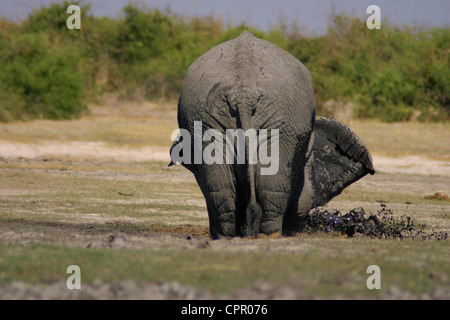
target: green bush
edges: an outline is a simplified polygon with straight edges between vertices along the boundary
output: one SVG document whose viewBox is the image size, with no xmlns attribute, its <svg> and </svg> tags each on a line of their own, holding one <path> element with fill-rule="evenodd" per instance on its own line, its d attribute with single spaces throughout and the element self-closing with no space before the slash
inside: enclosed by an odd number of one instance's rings
<svg viewBox="0 0 450 320">
<path fill-rule="evenodd" d="M 0 79 L 0 120 L 4 121 L 16 119 L 38 118 L 63 119 L 69 119 L 81 113 L 86 108 L 83 99 L 83 85 L 77 69 L 78 62 L 76 56 L 67 47 L 57 48 L 51 47 L 48 37 L 45 33 L 30 34 L 26 33 L 0 43 L 0 64 L 1 68 Z"/>
<path fill-rule="evenodd" d="M 358 19 L 351 19 L 344 14 L 333 16 L 330 27 L 324 36 L 311 38 L 295 32 L 287 35 L 288 41 L 286 48 L 308 67 L 313 77 L 317 106 L 320 114 L 323 103 L 329 100 L 353 102 L 359 105 L 355 113 L 361 117 L 377 118 L 383 121 L 402 121 L 412 119 L 427 120 L 450 119 L 449 102 L 449 81 L 450 76 L 448 54 L 450 39 L 450 28 L 442 28 L 426 30 L 418 27 L 413 28 L 405 27 L 401 28 L 385 23 L 381 30 L 368 30 L 364 22 Z"/>
<path fill-rule="evenodd" d="M 291 53 L 306 65 L 312 75 L 318 113 L 322 113 L 322 106 L 329 100 L 356 105 L 355 114 L 360 117 L 375 118 L 385 121 L 402 121 L 414 119 L 423 121 L 446 120 L 450 119 L 450 76 L 448 55 L 450 39 L 450 28 L 422 29 L 418 27 L 395 27 L 383 22 L 382 30 L 369 30 L 360 18 L 352 19 L 343 14 L 332 16 L 327 34 L 320 36 L 305 36 L 296 25 L 288 28 L 284 25 L 266 32 L 242 24 L 237 26 L 224 26 L 221 20 L 210 17 L 198 18 L 186 18 L 172 13 L 169 8 L 163 11 L 130 4 L 124 7 L 119 18 L 94 17 L 89 12 L 89 5 L 81 5 L 81 30 L 70 30 L 65 26 L 68 15 L 65 10 L 72 2 L 67 1 L 40 8 L 19 24 L 0 19 L 0 121 L 34 118 L 66 119 L 79 116 L 89 101 L 96 101 L 104 92 L 116 92 L 121 98 L 156 99 L 177 99 L 185 73 L 194 60 L 215 45 L 235 37 L 244 30 L 250 30 L 257 36 L 275 43 Z"/>
</svg>

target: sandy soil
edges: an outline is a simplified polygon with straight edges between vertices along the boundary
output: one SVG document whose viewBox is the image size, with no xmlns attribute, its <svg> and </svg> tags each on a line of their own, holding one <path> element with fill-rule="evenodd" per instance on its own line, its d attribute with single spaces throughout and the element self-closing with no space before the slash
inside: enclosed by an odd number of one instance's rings
<svg viewBox="0 0 450 320">
<path fill-rule="evenodd" d="M 0 243 L 18 243 L 29 244 L 45 242 L 73 247 L 148 248 L 168 248 L 194 250 L 207 247 L 216 250 L 240 251 L 263 250 L 287 250 L 301 251 L 307 249 L 303 243 L 293 238 L 272 239 L 268 241 L 254 241 L 247 239 L 235 239 L 225 242 L 209 240 L 208 225 L 202 223 L 193 226 L 168 228 L 145 234 L 133 233 L 121 234 L 108 227 L 113 223 L 127 223 L 129 218 L 109 220 L 103 217 L 84 217 L 80 215 L 79 220 L 53 226 L 42 226 L 41 231 L 36 233 L 32 225 L 22 225 L 20 230 L 4 230 L 0 225 Z M 190 287 L 176 282 L 149 284 L 145 285 L 130 281 L 123 281 L 115 284 L 97 283 L 85 287 L 82 294 L 77 291 L 68 291 L 64 284 L 53 284 L 31 285 L 21 282 L 14 282 L 9 285 L 0 285 L 0 299 L 146 299 L 286 299 L 321 298 L 301 296 L 289 287 L 281 287 L 268 283 L 261 282 L 246 290 L 229 295 L 217 295 L 203 289 Z M 399 158 L 391 158 L 373 155 L 375 169 L 386 174 L 368 176 L 349 187 L 356 190 L 389 191 L 410 194 L 431 195 L 437 192 L 450 195 L 450 162 L 439 161 L 417 156 L 410 156 Z M 71 161 L 143 161 L 154 160 L 169 161 L 169 152 L 167 148 L 150 146 L 141 148 L 111 146 L 102 142 L 60 141 L 42 141 L 38 144 L 15 142 L 0 139 L 0 157 L 7 161 L 20 161 L 26 159 L 33 161 L 41 161 L 49 159 L 71 159 Z M 415 296 L 396 287 L 392 287 L 384 292 L 380 299 L 404 299 L 449 298 L 450 292 L 437 290 L 424 296 Z M 448 210 L 448 206 L 415 205 L 406 203 L 389 206 L 395 211 L 418 213 L 417 219 L 426 215 L 433 216 L 433 212 L 439 213 Z M 88 171 L 89 176 L 96 176 L 107 179 L 134 179 L 142 181 L 154 181 L 159 178 L 153 174 L 115 173 L 100 171 Z M 363 204 L 369 210 L 377 210 L 379 203 L 368 204 L 356 202 L 332 202 L 327 206 L 344 210 L 349 210 Z M 184 169 L 164 177 L 178 181 L 192 181 L 192 175 Z M 11 194 L 19 194 L 24 190 L 8 190 L 0 188 L 0 196 Z M 442 230 L 449 230 L 446 220 L 436 227 Z M 102 225 L 94 231 L 88 226 L 91 224 Z M 52 174 L 75 174 L 57 170 Z M 76 174 L 82 176 L 87 172 L 77 171 Z"/>
<path fill-rule="evenodd" d="M 4 140 L 0 140 L 0 156 L 7 158 L 27 158 L 31 159 L 42 158 L 63 158 L 80 159 L 103 160 L 134 161 L 146 161 L 153 160 L 170 161 L 169 150 L 164 147 L 155 147 L 151 146 L 139 148 L 134 148 L 111 146 L 103 142 L 89 142 L 73 141 L 69 142 L 53 141 L 43 141 L 39 144 L 20 143 L 18 142 L 13 143 Z M 450 176 L 450 162 L 435 160 L 419 156 L 409 156 L 396 158 L 373 155 L 374 167 L 378 172 L 394 173 Z"/>
<path fill-rule="evenodd" d="M 0 140 L 0 155 L 5 158 L 25 158 L 29 159 L 48 158 L 52 159 L 69 158 L 73 159 L 104 160 L 129 161 L 144 161 L 155 160 L 170 161 L 169 150 L 163 147 L 148 147 L 138 148 L 116 147 L 110 146 L 106 143 L 102 142 L 90 142 L 72 141 L 68 142 L 54 141 L 43 141 L 39 144 L 33 144 L 16 142 L 12 143 L 8 141 Z"/>
<path fill-rule="evenodd" d="M 139 249 L 152 248 L 152 249 L 197 250 L 206 248 L 210 250 L 231 252 L 270 251 L 306 252 L 312 248 L 299 238 L 277 238 L 245 239 L 237 238 L 225 241 L 212 241 L 209 236 L 207 221 L 201 222 L 195 225 L 176 225 L 143 233 L 138 231 L 118 232 L 113 226 L 117 224 L 138 223 L 140 219 L 131 217 L 117 218 L 91 215 L 76 215 L 76 219 L 59 220 L 58 224 L 41 224 L 38 232 L 32 223 L 26 223 L 13 227 L 0 225 L 0 243 L 6 243 L 28 245 L 43 243 L 59 246 L 83 248 Z M 213 293 L 205 289 L 198 288 L 175 282 L 164 282 L 149 284 L 142 284 L 132 280 L 111 284 L 100 282 L 84 285 L 83 290 L 67 290 L 64 283 L 37 284 L 32 285 L 19 281 L 15 281 L 8 285 L 0 285 L 0 299 L 193 299 L 318 299 L 320 296 L 307 296 L 300 294 L 291 287 L 258 281 L 250 288 L 227 295 Z M 367 176 L 347 188 L 365 191 L 395 192 L 409 194 L 429 195 L 438 192 L 450 195 L 450 176 L 413 175 L 394 173 Z M 171 179 L 178 182 L 192 181 L 192 175 L 186 170 L 177 170 L 161 177 L 161 173 L 143 173 L 104 171 L 78 171 L 48 170 L 50 174 L 86 176 L 122 181 L 131 180 L 154 182 L 160 179 Z M 449 227 L 446 220 L 432 221 L 432 217 L 448 210 L 448 205 L 425 205 L 402 203 L 388 204 L 391 210 L 405 214 L 413 214 L 416 219 L 428 221 L 435 225 L 437 231 L 442 230 L 447 231 Z M 440 288 L 421 295 L 413 294 L 395 286 L 389 288 L 376 298 L 381 299 L 449 299 L 450 291 Z M 380 208 L 380 203 L 371 203 L 359 201 L 331 201 L 326 207 L 343 211 L 363 206 L 366 211 L 375 212 Z M 28 190 L 15 190 L 0 188 L 0 196 L 27 194 Z M 39 162 L 43 160 L 19 159 L 11 157 L 5 161 Z M 204 205 L 203 200 L 191 199 L 191 204 Z M 344 298 L 338 294 L 327 298 L 332 299 Z M 57 156 L 54 154 L 38 154 L 34 156 Z M 20 157 L 30 156 L 30 153 L 21 153 Z M 95 158 L 94 154 L 88 153 L 87 157 Z M 149 199 L 148 202 L 164 199 Z M 205 215 L 205 211 L 197 214 Z M 45 160 L 45 162 L 58 160 Z"/>
<path fill-rule="evenodd" d="M 409 156 L 398 158 L 386 157 L 374 155 L 373 158 L 374 166 L 376 170 L 388 173 L 420 174 L 423 175 L 433 175 L 450 176 L 450 162 L 434 160 L 419 156 Z"/>
<path fill-rule="evenodd" d="M 231 294 L 215 294 L 208 290 L 187 285 L 177 282 L 160 282 L 153 284 L 141 284 L 131 279 L 113 284 L 104 283 L 100 281 L 91 285 L 82 285 L 82 290 L 68 290 L 64 282 L 44 285 L 32 285 L 22 282 L 14 282 L 8 286 L 0 285 L 0 299 L 28 299 L 51 300 L 58 299 L 71 300 L 75 299 L 90 300 L 149 300 L 219 300 L 223 299 L 230 300 L 310 300 L 319 299 L 340 300 L 346 298 L 338 294 L 324 298 L 316 295 L 312 296 L 299 293 L 289 286 L 281 286 L 262 281 L 258 282 L 250 288 Z M 446 300 L 449 296 L 450 291 L 441 288 L 428 293 L 420 294 L 413 294 L 395 286 L 391 286 L 376 297 L 381 300 Z M 367 295 L 366 299 L 374 299 Z"/>
</svg>

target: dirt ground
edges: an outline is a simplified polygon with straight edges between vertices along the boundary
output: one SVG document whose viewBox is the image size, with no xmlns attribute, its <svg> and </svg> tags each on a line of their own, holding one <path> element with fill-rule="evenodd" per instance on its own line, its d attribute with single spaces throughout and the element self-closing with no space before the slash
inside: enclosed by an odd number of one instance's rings
<svg viewBox="0 0 450 320">
<path fill-rule="evenodd" d="M 114 226 L 143 222 L 152 222 L 148 218 L 112 217 L 89 214 L 72 216 L 65 219 L 58 216 L 58 224 L 42 224 L 37 232 L 33 223 L 23 222 L 13 226 L 0 224 L 0 244 L 18 244 L 29 245 L 41 243 L 76 248 L 111 248 L 124 249 L 167 248 L 185 250 L 196 250 L 207 248 L 214 251 L 233 252 L 246 252 L 266 250 L 275 251 L 301 252 L 310 248 L 301 239 L 276 237 L 256 239 L 235 239 L 224 241 L 212 241 L 209 236 L 208 222 L 203 198 L 198 196 L 184 201 L 188 205 L 199 206 L 200 210 L 189 210 L 189 224 L 182 218 L 166 223 L 166 227 L 156 227 L 144 233 L 130 229 L 125 232 L 118 232 Z M 132 170 L 140 166 L 139 161 L 161 160 L 169 162 L 168 147 L 154 146 L 142 146 L 136 147 L 112 145 L 105 142 L 79 141 L 56 141 L 22 142 L 4 138 L 0 129 L 0 160 L 4 166 L 3 170 L 15 171 L 7 166 L 28 168 L 31 172 L 47 172 L 54 176 L 88 177 L 111 181 L 139 181 L 151 183 L 160 181 L 179 183 L 193 183 L 193 175 L 183 168 L 154 173 Z M 0 284 L 0 299 L 199 299 L 301 299 L 318 298 L 300 294 L 290 287 L 259 281 L 250 288 L 230 294 L 215 294 L 205 289 L 197 288 L 176 282 L 163 282 L 144 285 L 133 280 L 125 280 L 111 285 L 102 281 L 85 285 L 83 292 L 68 291 L 63 283 L 31 284 L 21 281 L 15 281 L 7 285 Z M 373 157 L 376 170 L 382 173 L 366 177 L 347 188 L 350 194 L 355 194 L 367 192 L 386 194 L 427 196 L 437 194 L 450 195 L 450 162 L 412 155 L 396 158 L 375 155 Z M 430 205 L 405 201 L 397 201 L 388 205 L 394 212 L 411 215 L 416 219 L 432 225 L 435 230 L 448 231 L 449 204 L 446 199 L 442 203 Z M 422 296 L 414 295 L 394 286 L 378 297 L 382 299 L 439 298 L 450 298 L 450 290 L 439 289 Z M 381 197 L 374 202 L 336 198 L 326 206 L 344 211 L 360 206 L 369 211 L 376 211 L 380 205 L 388 200 Z M 0 182 L 0 199 L 6 199 L 10 196 L 30 195 L 30 188 L 8 188 Z M 130 170 L 105 170 L 102 165 L 107 164 L 108 168 L 129 166 Z M 139 200 L 140 204 L 160 202 L 165 199 Z M 75 164 L 88 169 L 67 170 L 67 166 Z M 435 218 L 446 215 L 447 219 Z M 124 200 L 129 195 L 123 192 Z M 331 298 L 341 298 L 337 295 Z"/>
<path fill-rule="evenodd" d="M 231 294 L 216 294 L 208 290 L 176 282 L 160 282 L 153 284 L 141 284 L 133 280 L 125 280 L 111 285 L 100 281 L 91 285 L 84 285 L 81 290 L 67 290 L 66 285 L 62 283 L 57 283 L 45 285 L 33 285 L 23 282 L 15 282 L 8 286 L 0 285 L 0 299 L 38 300 L 53 300 L 57 299 L 68 300 L 74 299 L 81 300 L 196 300 L 254 300 L 258 301 L 269 300 L 321 300 L 325 298 L 315 295 L 308 295 L 300 294 L 288 286 L 282 286 L 262 281 L 257 283 L 250 288 Z M 449 300 L 449 290 L 441 289 L 430 293 L 419 295 L 413 294 L 393 285 L 376 298 L 382 300 Z M 327 297 L 326 300 L 341 300 L 346 298 L 342 295 L 336 294 L 335 296 Z"/>
<path fill-rule="evenodd" d="M 288 251 L 297 253 L 310 250 L 310 247 L 298 238 L 283 238 L 279 237 L 255 239 L 244 239 L 238 238 L 225 241 L 211 241 L 203 198 L 193 198 L 187 202 L 204 208 L 201 212 L 189 211 L 190 217 L 197 216 L 202 218 L 196 223 L 184 224 L 183 219 L 168 222 L 166 227 L 155 227 L 149 232 L 134 231 L 118 232 L 114 226 L 149 222 L 149 219 L 128 217 L 112 217 L 93 215 L 72 215 L 64 219 L 59 216 L 57 224 L 41 224 L 37 232 L 35 222 L 24 222 L 14 226 L 4 224 L 0 226 L 0 243 L 30 245 L 42 243 L 59 246 L 79 248 L 146 249 L 201 250 L 206 248 L 213 251 L 230 252 Z M 39 284 L 31 284 L 20 281 L 15 281 L 8 285 L 0 285 L 0 299 L 258 299 L 315 299 L 320 297 L 301 294 L 292 288 L 271 283 L 259 281 L 250 288 L 230 294 L 216 294 L 202 288 L 198 288 L 177 282 L 161 282 L 150 284 L 143 284 L 133 280 L 126 280 L 112 284 L 100 281 L 93 284 L 85 284 L 82 292 L 70 291 L 61 283 Z M 367 176 L 349 187 L 350 191 L 391 192 L 409 194 L 432 195 L 438 192 L 442 194 L 450 194 L 450 176 L 413 175 L 390 173 Z M 193 177 L 187 170 L 181 169 L 168 173 L 162 177 L 160 173 L 140 173 L 100 170 L 74 171 L 61 169 L 68 165 L 64 161 L 52 160 L 58 169 L 48 170 L 52 175 L 86 177 L 120 181 L 140 181 L 152 183 L 160 179 L 181 183 L 192 182 Z M 449 211 L 449 205 L 443 201 L 442 205 L 399 203 L 392 203 L 388 206 L 396 213 L 409 214 L 420 221 L 433 224 L 435 230 L 448 231 L 448 219 L 433 218 Z M 444 291 L 440 289 L 424 295 L 418 296 L 394 286 L 383 292 L 378 298 L 383 299 L 445 299 L 450 297 L 450 290 Z M 366 210 L 375 212 L 386 199 L 381 198 L 375 202 L 339 200 L 329 202 L 327 206 L 345 212 L 361 205 Z M 6 189 L 0 187 L 0 198 L 4 199 L 12 195 L 27 195 L 31 191 L 26 189 Z M 43 162 L 48 165 L 49 160 L 40 160 L 9 158 L 1 160 L 11 163 L 24 162 L 36 165 Z M 82 162 L 87 166 L 94 166 L 97 162 Z M 148 199 L 150 204 L 161 199 Z M 344 298 L 338 294 L 331 299 Z M 38 171 L 42 169 L 32 169 Z"/>
<path fill-rule="evenodd" d="M 4 141 L 0 140 L 0 155 L 5 158 L 27 158 L 31 159 L 42 158 L 59 158 L 63 157 L 68 158 L 94 158 L 97 160 L 107 160 L 114 159 L 124 161 L 150 161 L 148 160 L 170 161 L 169 153 L 166 147 L 159 147 L 155 146 L 136 148 L 109 146 L 103 142 L 74 142 L 48 141 L 38 144 L 34 144 Z M 420 156 L 407 156 L 398 158 L 375 155 L 373 155 L 373 160 L 376 170 L 388 173 L 396 173 L 450 176 L 450 162 L 438 160 L 430 159 Z"/>
</svg>

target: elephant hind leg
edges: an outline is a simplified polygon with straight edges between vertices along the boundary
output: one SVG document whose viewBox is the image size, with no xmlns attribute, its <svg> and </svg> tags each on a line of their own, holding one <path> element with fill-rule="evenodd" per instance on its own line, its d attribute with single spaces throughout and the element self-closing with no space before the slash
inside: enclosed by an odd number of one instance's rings
<svg viewBox="0 0 450 320">
<path fill-rule="evenodd" d="M 235 210 L 236 212 L 235 193 L 228 189 L 224 189 L 222 190 L 210 192 L 206 200 L 210 224 L 210 229 L 211 235 L 214 239 L 222 237 L 231 237 L 236 236 L 236 217 Z"/>
<path fill-rule="evenodd" d="M 209 219 L 211 236 L 215 239 L 223 237 L 233 237 L 240 234 L 240 226 L 246 211 L 242 213 L 238 210 L 242 210 L 241 200 L 238 196 L 237 190 L 240 190 L 236 184 L 236 178 L 234 174 L 232 166 L 223 164 L 221 165 L 214 164 L 208 165 L 198 166 L 195 174 L 199 185 L 206 199 Z"/>
<path fill-rule="evenodd" d="M 275 233 L 279 232 L 285 235 L 294 233 L 298 226 L 296 219 L 297 214 L 299 190 L 296 187 L 303 176 L 303 170 L 297 169 L 288 169 L 293 166 L 285 161 L 287 160 L 280 159 L 280 170 L 276 175 L 270 176 L 259 176 L 258 191 L 258 200 L 263 210 L 263 219 L 261 227 L 261 232 L 267 234 Z"/>
<path fill-rule="evenodd" d="M 270 234 L 282 231 L 283 221 L 286 209 L 287 209 L 289 200 L 289 194 L 284 193 L 286 192 L 271 190 L 263 190 L 260 194 L 260 201 L 263 212 L 263 217 L 261 225 L 260 232 L 266 234 Z"/>
</svg>

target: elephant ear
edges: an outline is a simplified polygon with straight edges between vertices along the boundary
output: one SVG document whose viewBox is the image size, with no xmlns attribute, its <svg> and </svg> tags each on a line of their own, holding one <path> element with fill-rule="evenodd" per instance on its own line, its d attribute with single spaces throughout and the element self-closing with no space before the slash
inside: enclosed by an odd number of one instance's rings
<svg viewBox="0 0 450 320">
<path fill-rule="evenodd" d="M 307 164 L 311 184 L 312 200 L 312 208 L 326 204 L 330 200 L 341 193 L 344 188 L 368 174 L 374 174 L 375 172 L 370 153 L 359 137 L 346 126 L 336 120 L 323 117 L 316 117 L 313 133 L 314 140 L 312 146 L 311 154 Z"/>
<path fill-rule="evenodd" d="M 172 156 L 172 152 L 175 147 L 177 147 L 179 150 L 180 148 L 180 156 L 183 157 L 183 152 L 185 149 L 186 148 L 190 148 L 190 146 L 185 146 L 183 145 L 183 141 L 175 141 L 171 147 L 169 152 L 171 160 L 169 164 L 168 163 L 168 167 L 178 164 L 178 163 L 173 162 Z M 185 161 L 180 163 L 183 165 L 183 166 L 192 172 L 193 172 L 194 168 L 193 164 L 192 166 L 193 160 L 193 159 L 191 156 L 189 159 L 185 159 Z"/>
</svg>

